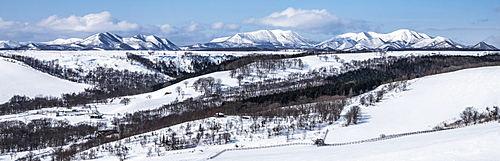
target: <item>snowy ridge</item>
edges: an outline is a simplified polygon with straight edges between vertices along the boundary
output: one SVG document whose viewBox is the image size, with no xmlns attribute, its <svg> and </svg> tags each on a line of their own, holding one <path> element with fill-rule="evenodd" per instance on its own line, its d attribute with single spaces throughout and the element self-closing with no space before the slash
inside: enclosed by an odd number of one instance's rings
<svg viewBox="0 0 500 161">
<path fill-rule="evenodd" d="M 481 42 L 473 46 L 466 46 L 455 42 L 450 39 L 438 36 L 432 37 L 426 34 L 406 29 L 401 29 L 385 34 L 373 32 L 347 33 L 339 35 L 319 43 L 317 43 L 293 31 L 287 30 L 262 30 L 242 33 L 238 33 L 232 36 L 216 38 L 206 43 L 198 43 L 180 48 L 167 39 L 158 37 L 154 35 L 137 35 L 127 38 L 108 32 L 95 34 L 83 39 L 78 38 L 58 39 L 49 42 L 27 43 L 20 44 L 9 40 L 5 41 L 0 41 L 0 49 L 44 50 L 166 50 L 170 51 L 185 50 L 195 50 L 240 49 L 248 48 L 265 49 L 311 49 L 349 51 L 370 50 L 380 50 L 423 49 L 427 50 L 438 49 L 446 49 L 455 50 L 459 49 L 494 50 L 498 50 L 498 48 L 488 44 Z"/>
<path fill-rule="evenodd" d="M 154 35 L 148 35 L 150 36 L 142 35 L 136 35 L 129 38 L 124 38 L 124 43 L 128 44 L 128 45 L 137 50 L 180 50 L 177 46 L 170 41 L 164 38 L 160 38 Z"/>
<path fill-rule="evenodd" d="M 9 40 L 5 40 L 7 41 L 0 41 L 0 49 L 8 49 L 15 48 L 19 46 L 19 43 Z"/>
<path fill-rule="evenodd" d="M 328 40 L 322 42 L 316 45 L 316 48 L 324 49 L 341 50 L 365 50 L 388 49 L 458 49 L 466 47 L 447 38 L 441 37 L 431 37 L 423 33 L 419 33 L 411 30 L 405 29 L 401 29 L 387 34 L 381 34 L 373 32 L 349 33 L 344 34 L 336 36 Z"/>
<path fill-rule="evenodd" d="M 107 32 L 105 33 L 100 33 L 93 35 L 90 36 L 79 42 L 76 43 L 79 44 L 88 48 L 97 48 L 107 50 L 115 49 L 128 50 L 132 50 L 134 49 L 127 44 L 123 43 L 123 39 L 121 36 Z"/>
<path fill-rule="evenodd" d="M 208 43 L 204 44 L 196 44 L 188 47 L 192 49 L 207 48 L 240 48 L 251 47 L 272 49 L 279 48 L 309 48 L 313 46 L 315 42 L 304 37 L 295 32 L 289 30 L 285 31 L 281 30 L 260 30 L 258 31 L 242 33 L 238 33 L 232 36 L 228 37 L 217 38 L 212 40 Z"/>
<path fill-rule="evenodd" d="M 13 48 L 33 50 L 39 49 L 42 50 L 166 50 L 171 51 L 176 50 L 180 50 L 176 45 L 167 39 L 158 37 L 154 35 L 136 35 L 129 38 L 124 38 L 119 35 L 107 32 L 103 33 L 98 33 L 90 36 L 84 39 L 77 38 L 61 39 L 57 39 L 49 42 L 33 43 L 22 45 L 12 43 L 10 44 L 0 42 L 0 48 Z"/>
<path fill-rule="evenodd" d="M 475 45 L 470 47 L 470 48 L 474 49 L 489 50 L 497 50 L 499 49 L 494 46 L 489 44 L 488 44 L 483 41 Z"/>
</svg>

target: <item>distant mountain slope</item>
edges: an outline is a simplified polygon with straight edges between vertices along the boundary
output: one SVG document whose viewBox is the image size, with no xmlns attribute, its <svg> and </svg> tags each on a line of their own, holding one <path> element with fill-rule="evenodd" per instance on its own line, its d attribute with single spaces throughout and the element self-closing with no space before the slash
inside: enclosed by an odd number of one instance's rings
<svg viewBox="0 0 500 161">
<path fill-rule="evenodd" d="M 158 37 L 154 35 L 136 35 L 129 38 L 124 38 L 116 34 L 106 32 L 104 33 L 98 33 L 90 36 L 84 39 L 75 38 L 63 39 L 57 39 L 53 41 L 38 43 L 32 43 L 24 45 L 17 47 L 19 49 L 29 49 L 34 50 L 38 49 L 43 50 L 166 50 L 170 51 L 175 50 L 180 50 L 176 45 L 167 39 Z"/>
<path fill-rule="evenodd" d="M 246 48 L 251 47 L 272 49 L 281 48 L 309 48 L 313 46 L 315 42 L 304 37 L 295 32 L 289 30 L 285 31 L 281 30 L 260 30 L 258 31 L 242 33 L 238 33 L 232 36 L 219 38 L 214 39 L 208 43 L 202 44 L 196 44 L 188 47 L 191 49 L 216 48 Z"/>
<path fill-rule="evenodd" d="M 475 45 L 470 47 L 470 48 L 474 49 L 489 50 L 497 50 L 499 49 L 494 46 L 489 44 L 488 44 L 483 41 Z"/>
<path fill-rule="evenodd" d="M 4 40 L 6 41 L 0 41 L 0 49 L 8 49 L 15 48 L 19 46 L 19 43 L 9 40 Z"/>
<path fill-rule="evenodd" d="M 343 50 L 362 50 L 387 49 L 444 49 L 442 48 L 451 49 L 458 49 L 466 47 L 447 38 L 441 37 L 431 37 L 423 33 L 420 33 L 406 29 L 401 29 L 387 34 L 383 34 L 372 32 L 348 33 L 336 36 L 328 40 L 322 42 L 316 45 L 316 48 L 322 49 Z"/>
<path fill-rule="evenodd" d="M 9 100 L 12 96 L 17 95 L 33 97 L 40 95 L 49 96 L 47 95 L 55 96 L 59 97 L 62 93 L 77 92 L 83 91 L 85 87 L 86 88 L 90 87 L 89 85 L 81 84 L 72 82 L 54 77 L 36 70 L 29 67 L 26 67 L 16 63 L 15 61 L 8 59 L 2 58 L 0 61 L 0 68 L 3 70 L 0 70 L 0 92 L 0 103 L 3 103 Z"/>
<path fill-rule="evenodd" d="M 407 49 L 440 50 L 499 50 L 496 47 L 482 42 L 472 46 L 468 46 L 460 44 L 448 38 L 438 36 L 432 37 L 426 34 L 406 29 L 401 29 L 385 34 L 371 32 L 347 33 L 339 35 L 319 43 L 313 41 L 300 35 L 294 31 L 286 30 L 262 30 L 242 33 L 238 33 L 232 36 L 216 38 L 206 43 L 200 43 L 180 48 L 167 39 L 158 37 L 154 35 L 136 35 L 131 37 L 125 38 L 119 35 L 107 32 L 94 34 L 84 39 L 77 38 L 59 39 L 47 42 L 29 43 L 18 43 L 9 40 L 5 41 L 0 41 L 0 49 L 9 50 L 9 49 L 32 50 L 166 50 L 170 51 L 183 50 L 263 50 L 286 49 L 332 50 L 345 51 L 374 50 L 403 50 Z"/>
<path fill-rule="evenodd" d="M 164 38 L 160 38 L 154 35 L 148 35 L 150 36 L 142 35 L 136 35 L 129 38 L 124 38 L 124 43 L 128 44 L 128 45 L 137 50 L 180 50 L 175 44 L 168 40 Z"/>
</svg>

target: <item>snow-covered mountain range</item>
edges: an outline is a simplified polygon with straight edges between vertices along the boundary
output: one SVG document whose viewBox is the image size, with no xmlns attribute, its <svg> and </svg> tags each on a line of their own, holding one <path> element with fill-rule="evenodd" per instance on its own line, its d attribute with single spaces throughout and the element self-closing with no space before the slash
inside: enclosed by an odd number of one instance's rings
<svg viewBox="0 0 500 161">
<path fill-rule="evenodd" d="M 169 40 L 152 35 L 147 36 L 145 35 L 136 35 L 129 38 L 124 38 L 116 34 L 107 32 L 105 33 L 98 33 L 90 36 L 84 39 L 75 38 L 63 39 L 57 39 L 53 41 L 47 42 L 35 43 L 31 43 L 23 45 L 16 44 L 12 42 L 9 44 L 5 43 L 4 48 L 31 49 L 38 50 L 36 49 L 45 50 L 170 50 L 180 50 L 177 46 Z"/>
<path fill-rule="evenodd" d="M 182 50 L 200 50 L 237 49 L 253 48 L 261 50 L 272 49 L 309 49 L 332 50 L 347 51 L 370 50 L 394 50 L 417 49 L 426 49 L 430 50 L 439 49 L 464 50 L 498 50 L 498 48 L 484 42 L 471 46 L 463 45 L 441 36 L 431 37 L 426 34 L 406 29 L 401 29 L 390 33 L 384 34 L 372 32 L 348 33 L 339 35 L 319 43 L 313 41 L 304 37 L 293 31 L 273 30 L 261 30 L 252 32 L 238 33 L 232 36 L 226 37 L 216 38 L 206 43 L 198 43 L 193 45 L 182 47 Z M 0 49 L 63 50 L 181 50 L 180 48 L 170 41 L 164 38 L 160 38 L 154 35 L 136 35 L 128 38 L 124 38 L 116 34 L 107 32 L 105 33 L 98 33 L 83 39 L 78 38 L 58 39 L 49 42 L 31 43 L 19 43 L 11 41 L 0 41 Z"/>
<path fill-rule="evenodd" d="M 459 44 L 447 38 L 438 36 L 439 37 L 431 37 L 423 33 L 420 33 L 406 29 L 401 29 L 387 34 L 383 34 L 372 32 L 348 33 L 336 36 L 328 40 L 324 41 L 320 43 L 314 47 L 322 49 L 341 50 L 362 50 L 385 49 L 462 49 L 467 48 L 467 46 Z"/>
<path fill-rule="evenodd" d="M 238 33 L 232 36 L 228 37 L 216 38 L 207 43 L 202 44 L 200 43 L 188 47 L 188 49 L 193 49 L 216 48 L 246 48 L 251 47 L 272 49 L 281 48 L 311 48 L 317 42 L 315 42 L 304 37 L 295 32 L 289 30 L 285 31 L 281 30 L 260 30 L 258 31 L 242 33 Z"/>
<path fill-rule="evenodd" d="M 389 49 L 393 50 L 404 49 L 468 49 L 491 50 L 499 50 L 495 47 L 483 42 L 473 46 L 468 46 L 457 43 L 450 39 L 438 36 L 432 37 L 425 34 L 406 29 L 401 29 L 387 34 L 383 34 L 372 32 L 348 33 L 342 34 L 322 42 L 317 43 L 301 36 L 297 33 L 292 31 L 274 30 L 262 30 L 253 32 L 239 33 L 229 37 L 216 38 L 207 43 L 202 44 L 200 43 L 183 48 L 189 50 L 228 48 L 250 48 L 248 47 L 271 49 L 293 48 L 310 49 L 320 49 L 346 51 L 369 50 L 378 50 Z"/>
</svg>

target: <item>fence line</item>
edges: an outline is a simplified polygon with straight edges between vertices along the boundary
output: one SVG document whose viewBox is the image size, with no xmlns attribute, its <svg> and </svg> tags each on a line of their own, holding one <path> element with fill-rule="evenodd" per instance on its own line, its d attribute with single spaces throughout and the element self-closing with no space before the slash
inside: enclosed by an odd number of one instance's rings
<svg viewBox="0 0 500 161">
<path fill-rule="evenodd" d="M 265 146 L 253 147 L 249 147 L 235 148 L 225 149 L 207 158 L 208 159 L 213 159 L 217 157 L 223 153 L 229 151 L 246 150 L 260 149 L 269 148 L 282 147 L 286 146 L 303 145 L 315 145 L 312 143 L 287 143 L 287 144 L 269 145 Z"/>
<path fill-rule="evenodd" d="M 405 136 L 420 134 L 430 133 L 440 131 L 448 130 L 466 127 L 480 124 L 491 123 L 489 122 L 484 122 L 482 123 L 476 123 L 467 125 L 463 125 L 450 127 L 445 127 L 436 129 L 419 131 L 413 132 L 402 133 L 398 134 L 384 135 L 380 137 L 367 139 L 363 140 L 349 142 L 339 143 L 328 144 L 320 145 L 321 146 L 341 146 L 357 144 L 372 142 L 380 141 L 385 140 L 397 138 Z M 282 147 L 286 146 L 303 145 L 316 145 L 312 143 L 288 143 L 286 144 L 271 145 L 265 146 L 255 147 L 235 148 L 225 149 L 207 158 L 207 160 L 216 158 L 217 157 L 223 153 L 229 151 L 244 150 L 261 149 L 265 148 Z M 493 122 L 495 121 L 490 121 Z"/>
</svg>

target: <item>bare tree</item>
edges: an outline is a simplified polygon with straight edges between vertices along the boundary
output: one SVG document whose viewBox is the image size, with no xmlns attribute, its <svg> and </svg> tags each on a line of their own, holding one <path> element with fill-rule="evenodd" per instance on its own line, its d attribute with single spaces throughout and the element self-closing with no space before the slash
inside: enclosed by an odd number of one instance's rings
<svg viewBox="0 0 500 161">
<path fill-rule="evenodd" d="M 475 108 L 471 107 L 467 107 L 461 114 L 460 116 L 463 122 L 464 120 L 465 124 L 475 123 L 479 118 L 479 114 L 477 110 Z"/>
<path fill-rule="evenodd" d="M 131 101 L 131 99 L 129 98 L 123 98 L 120 102 L 120 104 L 128 105 Z"/>
<path fill-rule="evenodd" d="M 181 96 L 182 88 L 180 86 L 177 86 L 175 89 L 179 96 L 180 94 Z"/>
<path fill-rule="evenodd" d="M 358 106 L 352 106 L 347 112 L 344 117 L 345 117 L 346 121 L 345 126 L 348 126 L 352 124 L 357 124 L 359 120 L 360 120 L 362 116 L 361 115 L 361 108 Z"/>
</svg>

